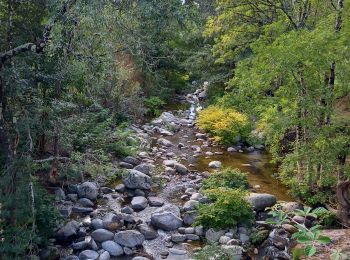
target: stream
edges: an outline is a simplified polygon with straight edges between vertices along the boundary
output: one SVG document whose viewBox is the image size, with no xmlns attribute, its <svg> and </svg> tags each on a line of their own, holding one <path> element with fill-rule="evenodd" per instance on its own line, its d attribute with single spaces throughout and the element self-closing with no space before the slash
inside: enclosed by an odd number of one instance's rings
<svg viewBox="0 0 350 260">
<path fill-rule="evenodd" d="M 195 134 L 200 131 L 194 127 L 183 127 L 172 136 L 166 138 L 175 144 L 182 143 L 200 147 L 202 152 L 195 156 L 191 155 L 191 149 L 181 149 L 173 148 L 170 150 L 180 156 L 187 152 L 189 155 L 187 159 L 192 171 L 205 172 L 205 171 L 212 172 L 217 170 L 209 168 L 208 165 L 211 161 L 220 161 L 224 167 L 221 168 L 237 168 L 244 172 L 246 172 L 250 186 L 258 193 L 268 193 L 276 196 L 278 200 L 289 202 L 290 201 L 296 201 L 289 193 L 289 189 L 273 176 L 278 170 L 277 166 L 271 163 L 272 157 L 267 151 L 255 149 L 254 151 L 248 151 L 244 149 L 240 152 L 228 152 L 226 147 L 222 145 L 214 144 L 207 147 L 202 145 L 202 140 L 197 140 Z M 180 103 L 176 103 L 167 106 L 168 109 L 174 109 L 169 112 L 180 113 L 186 108 L 186 104 Z M 188 113 L 190 118 L 196 118 L 196 108 L 199 104 L 191 104 Z M 155 139 L 159 138 L 159 134 L 152 137 Z M 211 155 L 206 155 L 206 152 L 214 153 Z"/>
<path fill-rule="evenodd" d="M 243 147 L 236 147 L 234 152 L 229 152 L 227 148 L 214 142 L 208 135 L 199 131 L 195 124 L 197 110 L 201 109 L 196 93 L 191 98 L 180 98 L 176 104 L 171 104 L 159 117 L 141 125 L 135 125 L 131 127 L 140 140 L 144 140 L 145 146 L 141 152 L 135 157 L 124 158 L 116 166 L 120 168 L 133 169 L 134 173 L 126 175 L 107 185 L 104 181 L 86 182 L 76 186 L 80 200 L 62 200 L 58 202 L 62 212 L 68 213 L 68 222 L 57 231 L 60 242 L 60 250 L 63 255 L 75 254 L 62 259 L 68 260 L 85 259 L 160 259 L 177 260 L 192 259 L 194 253 L 203 247 L 207 238 L 207 234 L 203 228 L 193 227 L 196 215 L 196 206 L 187 209 L 189 202 L 201 203 L 206 200 L 200 192 L 202 180 L 213 172 L 227 167 L 237 168 L 247 173 L 250 189 L 253 193 L 267 193 L 275 196 L 274 203 L 278 200 L 288 202 L 293 200 L 286 187 L 273 177 L 277 169 L 271 162 L 271 157 L 266 151 Z M 173 221 L 180 221 L 176 227 L 167 229 L 154 222 L 157 214 L 172 214 L 169 221 L 165 221 L 164 225 L 172 225 Z M 118 240 L 122 247 L 112 241 L 101 250 L 101 243 L 95 243 L 93 239 L 97 238 L 99 242 L 104 242 L 103 234 L 108 235 L 108 241 L 114 236 L 124 236 L 123 240 Z M 211 161 L 218 161 L 222 163 L 220 169 L 213 169 L 208 166 Z M 110 256 L 104 249 L 112 246 L 111 253 L 114 249 L 118 257 Z M 230 229 L 226 233 L 236 233 L 236 240 L 241 238 L 242 234 L 247 235 Z M 81 199 L 91 203 L 93 207 L 79 205 Z M 145 201 L 135 208 L 134 199 Z M 156 199 L 158 205 L 151 205 L 151 198 Z M 146 233 L 152 234 L 152 238 L 145 239 Z M 140 225 L 147 227 L 147 231 L 142 231 Z M 69 194 L 71 198 L 77 198 L 77 194 Z M 86 196 L 93 196 L 92 202 L 88 200 Z M 136 246 L 127 246 L 131 240 Z M 79 214 L 70 214 L 72 206 L 74 211 Z M 146 166 L 153 170 L 144 170 Z M 140 177 L 129 177 L 135 174 Z M 103 254 L 107 258 L 100 258 Z M 140 258 L 134 255 L 145 256 Z"/>
</svg>

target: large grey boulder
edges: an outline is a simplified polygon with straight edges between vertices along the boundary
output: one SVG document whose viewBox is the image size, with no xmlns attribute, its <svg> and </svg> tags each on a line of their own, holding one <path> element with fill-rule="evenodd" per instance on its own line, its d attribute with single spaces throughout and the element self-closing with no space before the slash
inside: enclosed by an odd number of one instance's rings
<svg viewBox="0 0 350 260">
<path fill-rule="evenodd" d="M 187 174 L 189 171 L 186 166 L 183 166 L 185 165 L 179 163 L 175 163 L 174 166 L 174 167 L 176 171 L 177 172 L 181 174 Z"/>
<path fill-rule="evenodd" d="M 142 245 L 145 239 L 144 235 L 137 231 L 133 230 L 127 230 L 125 231 L 121 231 L 115 234 L 114 239 L 115 242 L 123 246 L 129 247 L 131 248 Z"/>
<path fill-rule="evenodd" d="M 253 208 L 257 211 L 261 211 L 268 207 L 271 207 L 275 205 L 277 201 L 276 197 L 275 196 L 270 194 L 256 193 L 252 193 L 248 196 L 247 200 L 252 204 Z"/>
<path fill-rule="evenodd" d="M 140 211 L 144 209 L 148 206 L 148 201 L 145 197 L 141 196 L 137 196 L 132 199 L 131 204 L 132 208 L 137 211 Z"/>
<path fill-rule="evenodd" d="M 195 200 L 191 200 L 187 201 L 183 206 L 183 210 L 186 212 L 187 211 L 191 211 L 197 209 L 199 205 L 199 202 Z"/>
<path fill-rule="evenodd" d="M 152 240 L 158 237 L 158 234 L 153 228 L 146 224 L 141 224 L 137 226 L 137 229 L 141 232 L 139 233 L 143 234 L 146 240 Z"/>
<path fill-rule="evenodd" d="M 165 230 L 166 231 L 170 231 L 175 230 L 182 226 L 183 221 L 182 220 L 181 218 L 177 217 L 174 213 L 165 211 L 166 212 L 154 213 L 151 216 L 151 223 L 154 227 Z"/>
<path fill-rule="evenodd" d="M 105 229 L 97 229 L 91 233 L 91 237 L 96 241 L 99 242 L 103 242 L 108 240 L 112 240 L 114 235 L 113 233 Z"/>
<path fill-rule="evenodd" d="M 144 163 L 137 165 L 134 169 L 147 175 L 151 175 L 152 170 L 154 169 L 154 165 L 146 163 Z"/>
<path fill-rule="evenodd" d="M 96 199 L 98 195 L 98 188 L 96 184 L 92 182 L 85 182 L 78 186 L 77 191 L 79 197 L 82 198 L 86 198 L 90 200 L 96 200 Z"/>
<path fill-rule="evenodd" d="M 104 228 L 110 230 L 110 231 L 114 231 L 121 227 L 123 224 L 120 217 L 113 213 L 107 213 L 104 217 L 102 221 L 103 225 Z"/>
<path fill-rule="evenodd" d="M 106 241 L 101 244 L 101 245 L 104 250 L 108 251 L 111 256 L 118 256 L 123 255 L 124 252 L 122 247 L 120 245 L 113 241 Z"/>
<path fill-rule="evenodd" d="M 103 228 L 103 221 L 101 219 L 97 218 L 95 220 L 94 218 L 91 222 L 91 226 L 94 230 Z"/>
<path fill-rule="evenodd" d="M 77 232 L 79 228 L 79 224 L 77 221 L 73 220 L 66 224 L 61 228 L 60 228 L 56 234 L 57 239 L 61 240 L 65 240 L 69 239 L 74 236 L 77 235 Z"/>
<path fill-rule="evenodd" d="M 151 189 L 152 183 L 152 178 L 147 175 L 143 173 L 136 170 L 129 170 L 128 174 L 127 175 L 123 177 L 123 182 L 126 187 L 130 189 L 142 189 L 147 190 Z"/>
<path fill-rule="evenodd" d="M 164 200 L 162 198 L 156 197 L 148 197 L 148 199 L 150 206 L 155 207 L 160 207 L 164 205 Z"/>
</svg>

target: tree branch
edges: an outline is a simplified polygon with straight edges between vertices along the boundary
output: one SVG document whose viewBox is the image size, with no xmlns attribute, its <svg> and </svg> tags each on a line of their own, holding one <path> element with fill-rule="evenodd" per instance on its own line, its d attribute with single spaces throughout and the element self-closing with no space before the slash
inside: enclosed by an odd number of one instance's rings
<svg viewBox="0 0 350 260">
<path fill-rule="evenodd" d="M 75 4 L 76 0 L 67 0 L 51 20 L 47 26 L 46 24 L 43 34 L 42 39 L 36 43 L 26 43 L 16 47 L 8 51 L 1 53 L 0 54 L 0 70 L 8 59 L 9 60 L 14 57 L 21 53 L 29 52 L 42 53 L 47 44 L 48 43 L 51 32 L 51 30 L 54 25 L 60 18 L 63 14 L 65 14 L 70 7 Z"/>
</svg>

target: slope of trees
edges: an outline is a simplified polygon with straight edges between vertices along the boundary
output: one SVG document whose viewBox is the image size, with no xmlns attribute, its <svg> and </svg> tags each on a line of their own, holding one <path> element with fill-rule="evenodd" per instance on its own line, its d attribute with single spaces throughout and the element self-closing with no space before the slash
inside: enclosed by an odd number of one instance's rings
<svg viewBox="0 0 350 260">
<path fill-rule="evenodd" d="M 208 19 L 205 36 L 214 40 L 212 51 L 217 63 L 232 62 L 236 64 L 233 77 L 226 83 L 227 91 L 217 103 L 226 107 L 235 107 L 255 119 L 256 131 L 264 134 L 264 139 L 276 162 L 280 163 L 280 176 L 283 182 L 290 185 L 294 194 L 313 205 L 326 204 L 331 207 L 338 207 L 337 212 L 345 225 L 349 225 L 349 166 L 346 162 L 346 158 L 349 153 L 349 119 L 339 120 L 335 111 L 337 100 L 349 94 L 349 19 L 349 6 L 343 1 L 301 1 L 275 0 L 229 1 L 217 1 L 216 14 Z"/>
<path fill-rule="evenodd" d="M 23 259 L 24 255 L 36 254 L 38 247 L 46 243 L 59 218 L 42 183 L 58 185 L 70 179 L 78 179 L 85 174 L 107 173 L 112 171 L 112 158 L 132 153 L 132 146 L 127 141 L 128 133 L 122 122 L 142 119 L 147 110 L 143 101 L 151 96 L 158 96 L 164 100 L 187 87 L 188 77 L 185 70 L 180 66 L 180 60 L 184 59 L 180 46 L 184 44 L 189 18 L 195 14 L 192 4 L 184 5 L 179 1 L 105 1 L 65 0 L 53 1 L 47 0 L 31 1 L 1 0 L 0 5 L 0 153 L 1 167 L 0 171 L 1 239 L 0 256 Z"/>
</svg>

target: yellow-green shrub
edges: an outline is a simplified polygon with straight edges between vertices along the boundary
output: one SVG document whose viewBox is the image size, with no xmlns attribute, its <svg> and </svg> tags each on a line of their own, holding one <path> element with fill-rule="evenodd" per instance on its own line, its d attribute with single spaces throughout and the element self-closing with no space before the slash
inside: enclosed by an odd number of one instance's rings
<svg viewBox="0 0 350 260">
<path fill-rule="evenodd" d="M 251 129 L 251 125 L 248 117 L 232 108 L 225 108 L 213 105 L 201 111 L 198 116 L 197 123 L 200 129 L 210 133 L 214 136 L 215 140 L 227 144 L 235 143 L 241 139 L 246 139 L 249 134 Z"/>
</svg>

